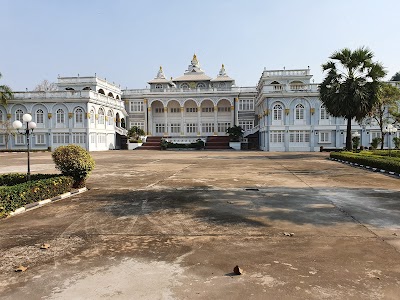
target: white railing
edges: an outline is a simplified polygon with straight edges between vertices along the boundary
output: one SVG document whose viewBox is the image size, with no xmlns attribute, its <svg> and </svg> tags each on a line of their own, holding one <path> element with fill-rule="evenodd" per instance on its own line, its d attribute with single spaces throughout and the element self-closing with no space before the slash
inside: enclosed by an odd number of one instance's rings
<svg viewBox="0 0 400 300">
<path fill-rule="evenodd" d="M 276 84 L 265 84 L 263 88 L 263 92 L 268 93 L 280 93 L 287 92 L 291 93 L 302 92 L 318 92 L 318 84 L 310 84 L 296 85 Z"/>
<path fill-rule="evenodd" d="M 152 93 L 196 93 L 217 92 L 256 92 L 256 88 L 254 87 L 243 87 L 221 88 L 197 88 L 193 89 L 187 88 L 178 88 L 172 87 L 174 88 L 160 89 L 136 89 L 124 90 L 123 93 L 124 96 Z"/>
<path fill-rule="evenodd" d="M 259 130 L 259 125 L 254 126 L 252 129 L 247 130 L 243 133 L 243 137 L 246 137 L 252 134 L 253 134 Z"/>
<path fill-rule="evenodd" d="M 310 70 L 308 69 L 295 69 L 293 70 L 266 70 L 263 72 L 263 76 L 270 77 L 277 77 L 296 76 L 305 76 L 310 75 Z"/>
<path fill-rule="evenodd" d="M 94 99 L 100 102 L 104 105 L 113 106 L 114 108 L 123 109 L 125 108 L 124 103 L 122 100 L 112 98 L 102 94 L 92 91 L 49 91 L 45 92 L 42 91 L 38 92 L 14 92 L 14 100 L 24 100 L 31 99 L 39 101 L 46 99 L 67 99 L 65 100 L 72 99 L 87 99 L 89 98 Z"/>
<path fill-rule="evenodd" d="M 120 127 L 114 126 L 116 133 L 120 134 L 121 135 L 127 136 L 128 132 L 126 129 Z"/>
</svg>

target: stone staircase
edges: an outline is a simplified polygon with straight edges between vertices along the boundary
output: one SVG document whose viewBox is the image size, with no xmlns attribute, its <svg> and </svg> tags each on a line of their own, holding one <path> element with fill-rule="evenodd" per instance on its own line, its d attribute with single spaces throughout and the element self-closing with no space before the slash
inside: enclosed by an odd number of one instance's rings
<svg viewBox="0 0 400 300">
<path fill-rule="evenodd" d="M 228 136 L 209 136 L 206 141 L 205 148 L 207 150 L 216 150 L 227 149 L 231 149 L 229 146 L 230 137 Z"/>
<path fill-rule="evenodd" d="M 161 141 L 162 137 L 147 137 L 146 141 L 142 146 L 135 149 L 136 150 L 161 150 Z"/>
</svg>

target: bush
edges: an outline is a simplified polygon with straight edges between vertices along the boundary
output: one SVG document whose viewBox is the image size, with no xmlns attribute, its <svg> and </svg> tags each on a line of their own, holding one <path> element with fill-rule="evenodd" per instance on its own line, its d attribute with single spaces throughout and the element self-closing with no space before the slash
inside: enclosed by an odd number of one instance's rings
<svg viewBox="0 0 400 300">
<path fill-rule="evenodd" d="M 366 153 L 362 152 L 358 153 L 346 152 L 331 152 L 330 157 L 363 165 L 368 166 L 379 169 L 383 169 L 387 171 L 391 171 L 393 172 L 400 173 L 400 158 L 390 157 L 384 157 L 375 155 L 372 153 Z"/>
<path fill-rule="evenodd" d="M 11 186 L 23 183 L 27 181 L 27 175 L 22 173 L 7 173 L 9 174 L 4 174 L 0 175 L 0 186 Z M 50 178 L 54 177 L 58 177 L 61 175 L 57 174 L 32 174 L 31 177 L 31 181 Z"/>
<path fill-rule="evenodd" d="M 53 160 L 55 164 L 57 169 L 60 170 L 63 175 L 67 176 L 71 176 L 74 180 L 73 188 L 80 188 L 85 186 L 86 180 L 92 170 L 94 169 L 95 165 L 94 159 L 92 157 L 85 149 L 77 145 L 59 146 L 52 154 Z"/>
<path fill-rule="evenodd" d="M 377 149 L 379 144 L 381 143 L 382 139 L 379 137 L 375 137 L 377 138 L 373 138 L 371 143 L 371 147 L 374 149 Z"/>
<path fill-rule="evenodd" d="M 11 212 L 27 204 L 54 197 L 64 193 L 70 191 L 74 182 L 72 177 L 63 176 L 59 176 L 45 179 L 35 180 L 18 184 L 11 186 L 6 186 L 0 187 L 0 217 L 3 217 L 7 215 Z M 25 176 L 24 174 L 20 174 L 21 176 Z M 13 176 L 16 178 L 15 173 Z"/>
<path fill-rule="evenodd" d="M 400 138 L 398 137 L 394 137 L 393 140 L 394 144 L 396 149 L 400 149 Z"/>
</svg>

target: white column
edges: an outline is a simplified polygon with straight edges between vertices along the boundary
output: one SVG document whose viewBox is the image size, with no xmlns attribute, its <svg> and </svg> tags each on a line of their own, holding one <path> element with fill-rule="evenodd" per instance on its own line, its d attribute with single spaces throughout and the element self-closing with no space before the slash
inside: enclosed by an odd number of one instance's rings
<svg viewBox="0 0 400 300">
<path fill-rule="evenodd" d="M 164 106 L 163 111 L 164 109 L 164 114 L 165 122 L 164 120 L 165 124 L 164 135 L 169 135 L 168 120 L 168 116 L 167 111 L 168 113 L 168 108 Z"/>
<path fill-rule="evenodd" d="M 197 128 L 198 126 L 197 134 L 199 137 L 202 133 L 201 122 L 201 104 L 199 104 L 197 108 Z"/>
<path fill-rule="evenodd" d="M 239 107 L 239 99 L 237 98 L 235 98 L 235 121 L 234 125 L 239 125 L 238 109 Z"/>
<path fill-rule="evenodd" d="M 231 124 L 230 128 L 231 127 L 235 125 L 235 109 L 234 105 L 231 105 Z"/>
<path fill-rule="evenodd" d="M 148 119 L 147 112 L 148 111 L 147 108 L 147 103 L 148 103 L 147 99 L 144 99 L 144 108 L 143 106 L 144 114 L 144 129 L 145 133 L 148 133 L 149 131 Z"/>
<path fill-rule="evenodd" d="M 218 107 L 216 104 L 214 107 L 214 135 L 218 135 Z"/>
<path fill-rule="evenodd" d="M 180 107 L 181 115 L 181 123 L 180 134 L 181 136 L 185 135 L 184 120 L 184 107 Z"/>
<path fill-rule="evenodd" d="M 151 136 L 153 134 L 152 121 L 153 123 L 152 114 L 151 105 L 147 107 L 148 113 L 148 130 L 147 134 Z"/>
</svg>

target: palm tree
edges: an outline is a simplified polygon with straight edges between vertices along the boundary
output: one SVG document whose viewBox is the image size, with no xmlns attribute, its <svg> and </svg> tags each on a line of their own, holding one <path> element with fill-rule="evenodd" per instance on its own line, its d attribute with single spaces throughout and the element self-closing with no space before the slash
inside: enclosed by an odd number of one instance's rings
<svg viewBox="0 0 400 300">
<path fill-rule="evenodd" d="M 6 105 L 8 102 L 9 99 L 10 101 L 13 97 L 13 94 L 11 89 L 9 86 L 5 85 L 0 85 L 0 104 L 2 104 Z M 2 76 L 2 75 L 0 72 L 0 80 Z"/>
<path fill-rule="evenodd" d="M 319 87 L 320 97 L 329 114 L 335 117 L 344 117 L 347 121 L 346 149 L 351 151 L 351 138 L 351 120 L 354 119 L 360 121 L 370 113 L 378 100 L 378 93 L 380 85 L 380 80 L 387 74 L 383 67 L 380 63 L 372 61 L 373 53 L 367 48 L 362 47 L 353 51 L 347 48 L 335 52 L 330 56 L 330 60 L 322 66 L 323 71 L 328 73 Z"/>
</svg>

